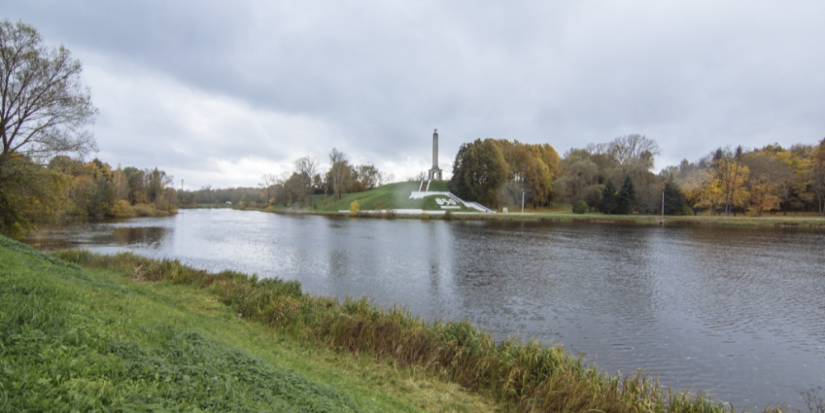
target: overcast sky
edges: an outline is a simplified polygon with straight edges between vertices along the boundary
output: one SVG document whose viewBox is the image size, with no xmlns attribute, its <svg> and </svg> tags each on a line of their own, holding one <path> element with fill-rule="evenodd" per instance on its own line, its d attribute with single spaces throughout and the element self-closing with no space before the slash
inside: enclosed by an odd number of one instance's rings
<svg viewBox="0 0 825 413">
<path fill-rule="evenodd" d="M 440 166 L 449 174 L 460 144 L 487 137 L 551 144 L 562 156 L 567 150 L 637 132 L 657 141 L 663 152 L 656 160 L 656 171 L 683 159 L 696 160 L 722 145 L 813 144 L 825 137 L 825 2 L 819 0 L 677 1 L 332 1 L 14 0 L 4 3 L 0 17 L 35 25 L 49 45 L 63 44 L 84 64 L 83 80 L 100 112 L 93 130 L 101 151 L 96 156 L 112 165 L 161 168 L 192 189 L 203 187 L 257 186 L 263 174 L 288 172 L 296 158 L 307 155 L 320 159 L 325 170 L 332 147 L 340 149 L 355 164 L 371 162 L 400 181 L 430 168 L 432 128 L 440 129 Z"/>
</svg>

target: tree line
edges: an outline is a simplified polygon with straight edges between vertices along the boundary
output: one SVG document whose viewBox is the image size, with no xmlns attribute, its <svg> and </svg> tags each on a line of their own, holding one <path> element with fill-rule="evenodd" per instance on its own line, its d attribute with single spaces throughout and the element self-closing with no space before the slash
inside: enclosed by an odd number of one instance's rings
<svg viewBox="0 0 825 413">
<path fill-rule="evenodd" d="M 777 144 L 752 149 L 719 147 L 694 163 L 684 159 L 678 166 L 668 166 L 656 174 L 652 172 L 656 156 L 661 152 L 656 141 L 639 134 L 619 136 L 608 143 L 589 144 L 583 148 L 572 148 L 560 159 L 550 144 L 535 145 L 492 139 L 478 140 L 461 146 L 455 158 L 450 186 L 451 190 L 461 197 L 493 207 L 520 205 L 523 200 L 535 208 L 553 203 L 570 205 L 574 212 L 600 211 L 607 214 L 664 213 L 669 215 L 750 213 L 759 216 L 766 212 L 815 212 L 825 216 L 825 139 L 814 145 L 796 144 L 786 149 Z"/>
<path fill-rule="evenodd" d="M 548 205 L 553 199 L 553 178 L 559 174 L 559 156 L 550 144 L 528 144 L 488 138 L 484 140 L 478 139 L 474 142 L 462 144 L 453 163 L 453 173 L 449 183 L 450 190 L 461 198 L 478 202 L 496 208 L 500 205 L 517 205 L 527 201 L 535 207 Z"/>
<path fill-rule="evenodd" d="M 352 165 L 346 155 L 335 147 L 329 154 L 330 168 L 323 172 L 319 159 L 311 156 L 300 157 L 293 162 L 294 170 L 278 174 L 264 174 L 257 187 L 242 187 L 219 189 L 206 186 L 194 191 L 180 191 L 179 196 L 181 205 L 211 204 L 223 204 L 228 203 L 244 207 L 259 207 L 315 208 L 319 202 L 323 204 L 338 200 L 347 193 L 360 192 L 375 188 L 391 181 L 394 176 L 381 171 L 372 163 Z"/>
<path fill-rule="evenodd" d="M 176 212 L 178 203 L 176 191 L 169 186 L 173 178 L 160 169 L 139 169 L 135 167 L 114 168 L 96 158 L 88 162 L 73 159 L 63 155 L 54 157 L 45 165 L 34 162 L 28 157 L 18 155 L 7 160 L 4 166 L 7 175 L 3 183 L 0 198 L 3 207 L 0 211 L 0 232 L 17 236 L 32 228 L 34 223 L 39 223 L 83 219 L 99 220 L 106 218 L 146 216 Z"/>
<path fill-rule="evenodd" d="M 294 161 L 294 170 L 280 175 L 268 174 L 262 177 L 263 181 L 259 184 L 266 203 L 273 206 L 298 207 L 317 207 L 313 203 L 312 195 L 321 195 L 320 202 L 324 204 L 331 201 L 340 200 L 346 193 L 360 192 L 375 188 L 389 182 L 393 179 L 392 175 L 382 172 L 372 163 L 353 165 L 342 151 L 334 147 L 329 154 L 330 168 L 325 172 L 321 171 L 320 163 L 316 158 L 309 156 L 302 157 Z"/>
</svg>

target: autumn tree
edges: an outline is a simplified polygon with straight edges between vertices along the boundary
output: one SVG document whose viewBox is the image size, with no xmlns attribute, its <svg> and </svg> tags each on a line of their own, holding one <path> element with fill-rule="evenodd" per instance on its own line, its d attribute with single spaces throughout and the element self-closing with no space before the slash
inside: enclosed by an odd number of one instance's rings
<svg viewBox="0 0 825 413">
<path fill-rule="evenodd" d="M 811 157 L 812 175 L 812 183 L 813 191 L 816 195 L 818 206 L 818 211 L 820 216 L 825 216 L 825 138 L 823 138 L 815 149 Z"/>
<path fill-rule="evenodd" d="M 34 223 L 52 221 L 62 215 L 66 204 L 66 189 L 69 184 L 67 177 L 58 171 L 43 168 L 26 157 L 19 154 L 12 154 L 7 160 L 9 167 L 17 171 L 7 175 L 0 196 L 0 233 L 16 238 L 24 236 L 29 230 L 34 229 Z"/>
<path fill-rule="evenodd" d="M 368 163 L 366 164 L 358 165 L 352 168 L 352 182 L 353 188 L 351 189 L 355 192 L 363 191 L 375 188 L 381 183 L 381 173 L 373 164 Z"/>
<path fill-rule="evenodd" d="M 748 167 L 741 163 L 743 152 L 741 146 L 732 151 L 730 148 L 718 148 L 714 153 L 712 159 L 712 173 L 715 180 L 714 185 L 718 186 L 725 214 L 730 215 L 736 207 L 745 207 L 745 202 L 749 199 L 749 194 L 745 185 L 748 177 L 749 171 Z"/>
<path fill-rule="evenodd" d="M 280 183 L 278 177 L 274 174 L 264 174 L 262 177 L 262 182 L 257 185 L 263 189 L 263 194 L 270 205 L 275 204 L 275 191 L 277 190 L 276 185 Z"/>
<path fill-rule="evenodd" d="M 293 172 L 292 174 L 283 184 L 285 200 L 284 203 L 288 205 L 299 204 L 308 204 L 309 202 L 310 191 L 307 189 L 311 187 L 311 181 L 306 173 Z"/>
<path fill-rule="evenodd" d="M 507 178 L 507 165 L 499 147 L 493 140 L 488 138 L 483 141 L 479 139 L 471 143 L 462 144 L 454 160 L 452 177 L 449 183 L 450 190 L 462 198 L 495 207 L 497 203 L 497 194 L 500 188 L 505 182 Z"/>
<path fill-rule="evenodd" d="M 573 149 L 567 153 L 560 163 L 561 175 L 553 183 L 554 193 L 558 201 L 574 205 L 581 200 L 585 201 L 590 209 L 596 208 L 602 197 L 603 185 L 599 185 L 599 166 L 591 160 L 592 154 L 583 149 Z"/>
<path fill-rule="evenodd" d="M 690 162 L 686 159 L 683 159 L 673 175 L 674 182 L 680 187 L 686 203 L 688 207 L 695 209 L 699 207 L 700 199 L 706 184 L 710 179 L 710 174 L 709 169 L 706 165 Z"/>
<path fill-rule="evenodd" d="M 777 153 L 777 157 L 786 165 L 791 174 L 790 178 L 784 180 L 781 184 L 781 188 L 779 192 L 781 196 L 780 204 L 780 208 L 785 215 L 790 210 L 804 210 L 807 206 L 813 202 L 815 197 L 811 190 L 812 176 L 812 155 L 814 150 L 814 146 L 808 145 L 797 144 L 788 149 Z"/>
<path fill-rule="evenodd" d="M 787 165 L 776 155 L 781 149 L 780 147 L 778 152 L 766 149 L 750 152 L 742 156 L 742 164 L 749 169 L 747 188 L 750 194 L 750 204 L 756 211 L 758 216 L 762 216 L 763 211 L 767 210 L 778 209 L 782 198 L 781 190 L 784 189 L 783 183 L 791 179 L 793 175 Z"/>
<path fill-rule="evenodd" d="M 92 134 L 84 128 L 92 122 L 97 111 L 92 104 L 89 91 L 81 86 L 80 78 L 81 68 L 80 62 L 71 58 L 69 51 L 61 46 L 56 48 L 44 46 L 40 34 L 31 26 L 19 22 L 13 24 L 7 19 L 0 22 L 0 95 L 2 99 L 0 110 L 0 137 L 2 144 L 0 155 L 0 204 L 5 208 L 20 207 L 11 198 L 22 199 L 11 191 L 29 179 L 35 180 L 44 174 L 33 166 L 57 154 L 66 153 L 84 154 L 97 149 Z M 8 221 L 0 230 L 5 231 L 13 227 L 27 227 L 27 223 L 23 221 Z M 11 220 L 25 219 L 26 214 L 17 214 L 6 211 L 5 216 Z"/>
</svg>

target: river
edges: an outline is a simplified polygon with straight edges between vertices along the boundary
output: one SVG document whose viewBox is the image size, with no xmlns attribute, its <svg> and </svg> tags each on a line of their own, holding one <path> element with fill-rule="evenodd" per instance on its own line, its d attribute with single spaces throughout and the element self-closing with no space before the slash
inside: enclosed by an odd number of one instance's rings
<svg viewBox="0 0 825 413">
<path fill-rule="evenodd" d="M 224 210 L 184 210 L 174 217 L 133 219 L 120 222 L 76 225 L 42 230 L 28 241 L 43 249 L 74 247 L 104 253 L 130 251 L 146 256 L 176 258 L 186 264 L 215 271 L 227 269 L 302 282 L 304 290 L 316 295 L 367 297 L 382 306 L 400 305 L 426 320 L 467 318 L 500 339 L 510 336 L 561 345 L 608 373 L 633 374 L 639 368 L 678 390 L 702 391 L 716 399 L 756 410 L 775 403 L 805 408 L 800 393 L 825 384 L 825 233 L 812 231 L 775 229 L 688 228 L 520 222 L 355 219 Z"/>
</svg>

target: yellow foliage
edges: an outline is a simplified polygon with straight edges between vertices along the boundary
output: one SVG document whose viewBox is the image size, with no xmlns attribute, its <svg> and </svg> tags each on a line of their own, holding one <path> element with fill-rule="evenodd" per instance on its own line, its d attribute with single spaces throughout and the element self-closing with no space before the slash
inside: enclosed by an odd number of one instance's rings
<svg viewBox="0 0 825 413">
<path fill-rule="evenodd" d="M 356 216 L 358 215 L 360 208 L 357 199 L 350 204 L 350 215 L 352 216 Z"/>
<path fill-rule="evenodd" d="M 132 217 L 136 216 L 136 213 L 126 200 L 120 199 L 115 202 L 116 203 L 112 206 L 111 213 L 113 217 L 121 218 Z"/>
</svg>

